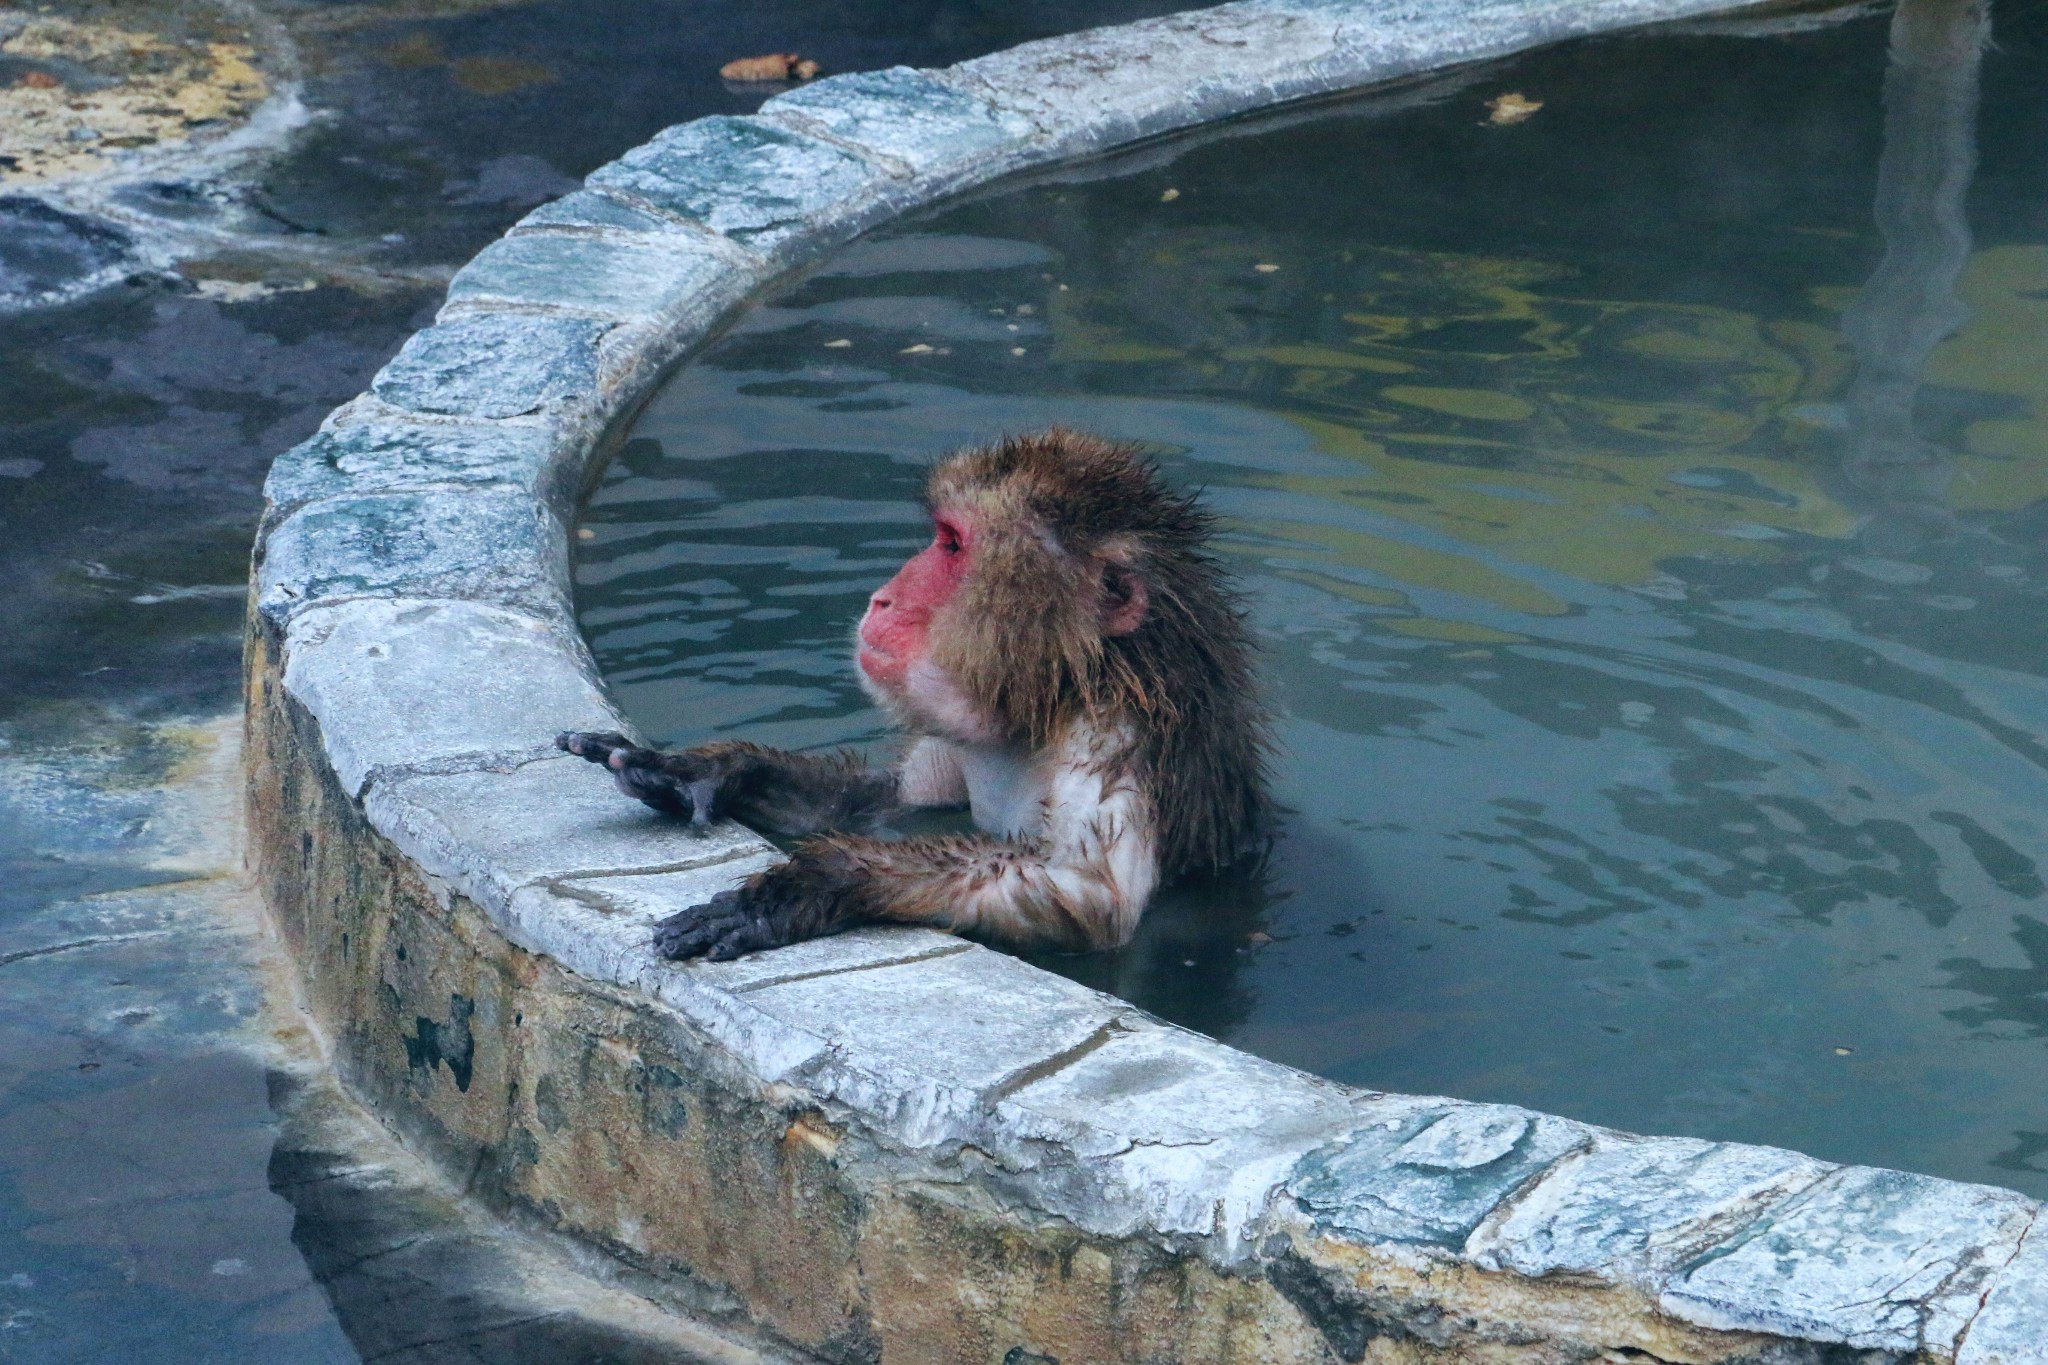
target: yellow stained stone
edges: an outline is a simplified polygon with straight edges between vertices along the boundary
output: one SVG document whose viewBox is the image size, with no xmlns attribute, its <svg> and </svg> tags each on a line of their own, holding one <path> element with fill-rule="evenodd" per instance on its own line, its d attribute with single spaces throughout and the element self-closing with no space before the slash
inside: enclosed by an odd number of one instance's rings
<svg viewBox="0 0 2048 1365">
<path fill-rule="evenodd" d="M 0 49 L 10 56 L 78 66 L 111 83 L 92 89 L 11 84 L 0 88 L 0 168 L 0 186 L 52 183 L 98 175 L 138 148 L 172 148 L 201 136 L 216 138 L 244 122 L 270 91 L 251 47 L 243 44 L 172 39 L 158 34 L 35 14 Z"/>
</svg>

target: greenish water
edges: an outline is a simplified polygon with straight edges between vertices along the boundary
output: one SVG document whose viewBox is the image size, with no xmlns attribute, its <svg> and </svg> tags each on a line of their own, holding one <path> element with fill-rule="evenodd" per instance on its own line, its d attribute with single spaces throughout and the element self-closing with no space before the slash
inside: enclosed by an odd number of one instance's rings
<svg viewBox="0 0 2048 1365">
<path fill-rule="evenodd" d="M 1887 14 L 1775 33 L 1687 30 L 1580 44 L 1446 81 L 1143 152 L 964 202 L 864 241 L 767 302 L 654 398 L 588 506 L 578 577 L 583 624 L 626 708 L 666 743 L 731 733 L 794 747 L 879 740 L 883 724 L 855 686 L 844 643 L 864 598 L 925 535 L 915 497 L 925 464 L 954 445 L 1056 421 L 1151 443 L 1175 479 L 1206 488 L 1252 600 L 1283 740 L 1284 835 L 1262 879 L 1171 892 L 1123 953 L 1046 964 L 1265 1056 L 1361 1085 L 1523 1103 L 1625 1128 L 1755 1141 L 2048 1193 L 2048 734 L 2048 556 L 2048 5 L 2000 4 L 1982 69 L 1974 10 L 1919 4 L 1900 60 L 1887 64 Z M 1513 90 L 1544 106 L 1523 124 L 1487 125 L 1487 100 Z"/>
</svg>

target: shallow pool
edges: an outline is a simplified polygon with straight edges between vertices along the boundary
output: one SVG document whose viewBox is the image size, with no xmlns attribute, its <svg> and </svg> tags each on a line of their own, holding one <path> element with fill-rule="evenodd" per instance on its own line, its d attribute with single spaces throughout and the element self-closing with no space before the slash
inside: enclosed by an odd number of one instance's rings
<svg viewBox="0 0 2048 1365">
<path fill-rule="evenodd" d="M 1789 19 L 1583 43 L 1392 92 L 1170 142 L 965 201 L 866 239 L 766 302 L 652 400 L 588 505 L 577 576 L 583 624 L 626 708 L 664 743 L 731 733 L 793 747 L 876 741 L 883 733 L 844 656 L 862 600 L 926 534 L 916 497 L 924 465 L 954 445 L 1057 421 L 1148 443 L 1227 519 L 1226 548 L 1251 594 L 1283 740 L 1284 835 L 1263 877 L 1170 892 L 1123 953 L 1046 964 L 1262 1055 L 1361 1085 L 1522 1103 L 1620 1127 L 1762 1142 L 2048 1193 L 2048 905 L 2039 863 L 2048 850 L 2048 110 L 2048 5 L 1910 4 L 1888 59 L 1888 15 Z"/>
</svg>

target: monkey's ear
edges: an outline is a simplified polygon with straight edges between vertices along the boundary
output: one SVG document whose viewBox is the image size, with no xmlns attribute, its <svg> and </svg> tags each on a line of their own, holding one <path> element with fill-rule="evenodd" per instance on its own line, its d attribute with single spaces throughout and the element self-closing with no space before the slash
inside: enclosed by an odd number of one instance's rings
<svg viewBox="0 0 2048 1365">
<path fill-rule="evenodd" d="M 1103 560 L 1099 604 L 1101 628 L 1104 637 L 1127 636 L 1139 629 L 1146 619 L 1149 609 L 1149 589 L 1143 574 L 1137 568 L 1112 560 Z"/>
</svg>

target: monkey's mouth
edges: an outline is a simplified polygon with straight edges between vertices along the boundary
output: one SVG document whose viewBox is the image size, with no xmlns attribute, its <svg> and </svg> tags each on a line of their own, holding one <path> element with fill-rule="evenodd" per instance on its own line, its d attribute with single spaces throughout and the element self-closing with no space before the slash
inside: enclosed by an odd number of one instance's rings
<svg viewBox="0 0 2048 1365">
<path fill-rule="evenodd" d="M 879 682 L 892 673 L 900 672 L 901 666 L 895 655 L 883 648 L 860 641 L 856 648 L 856 663 L 863 673 Z"/>
<path fill-rule="evenodd" d="M 862 674 L 874 682 L 885 682 L 902 671 L 902 663 L 894 653 L 885 647 L 870 640 L 865 629 L 858 626 L 854 633 L 855 661 Z"/>
</svg>

